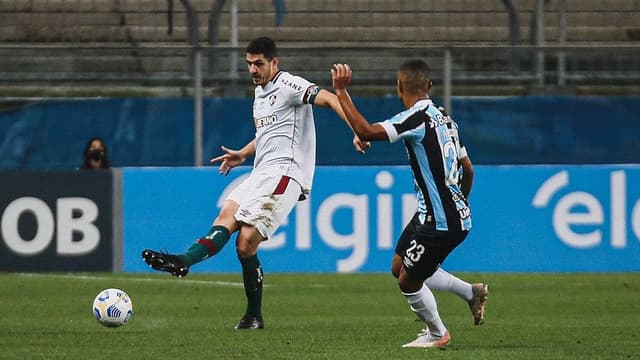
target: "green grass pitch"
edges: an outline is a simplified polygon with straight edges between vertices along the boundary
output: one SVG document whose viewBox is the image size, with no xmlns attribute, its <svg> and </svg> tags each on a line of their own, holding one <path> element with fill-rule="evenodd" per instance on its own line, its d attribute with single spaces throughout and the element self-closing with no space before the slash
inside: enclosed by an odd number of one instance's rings
<svg viewBox="0 0 640 360">
<path fill-rule="evenodd" d="M 485 324 L 475 327 L 466 303 L 451 294 L 436 292 L 440 313 L 452 335 L 452 342 L 446 350 L 403 349 L 400 345 L 413 339 L 421 327 L 398 290 L 393 278 L 386 274 L 266 274 L 264 296 L 265 329 L 257 331 L 237 331 L 232 328 L 245 309 L 244 293 L 239 274 L 193 274 L 183 279 L 173 278 L 166 274 L 44 274 L 0 273 L 0 359 L 320 359 L 475 359 L 640 359 L 640 274 L 457 274 L 471 281 L 486 281 L 491 285 Z M 132 298 L 134 313 L 129 323 L 121 328 L 106 328 L 96 322 L 92 314 L 91 304 L 96 294 L 107 286 L 124 289 Z"/>
</svg>

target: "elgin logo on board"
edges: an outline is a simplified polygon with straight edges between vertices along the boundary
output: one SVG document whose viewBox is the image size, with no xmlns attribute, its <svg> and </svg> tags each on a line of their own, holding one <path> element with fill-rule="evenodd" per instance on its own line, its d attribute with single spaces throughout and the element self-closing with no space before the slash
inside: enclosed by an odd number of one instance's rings
<svg viewBox="0 0 640 360">
<path fill-rule="evenodd" d="M 57 198 L 55 206 L 55 214 L 46 202 L 36 197 L 20 197 L 10 202 L 2 212 L 0 226 L 0 233 L 5 244 L 11 252 L 24 256 L 33 256 L 41 253 L 47 249 L 56 236 L 56 254 L 70 256 L 79 256 L 91 253 L 100 243 L 100 232 L 95 223 L 99 213 L 98 207 L 95 202 L 90 199 L 79 197 Z M 31 215 L 35 220 L 35 236 L 27 238 L 20 230 L 20 222 L 22 217 Z"/>
<path fill-rule="evenodd" d="M 307 201 L 300 202 L 294 207 L 295 221 L 292 225 L 293 231 L 287 232 L 283 227 L 289 224 L 289 218 L 284 219 L 281 227 L 269 240 L 260 244 L 260 249 L 277 250 L 286 246 L 287 242 L 293 242 L 296 251 L 305 252 L 313 249 L 313 241 L 317 241 L 328 247 L 337 251 L 351 250 L 349 256 L 336 260 L 336 271 L 341 272 L 358 271 L 369 259 L 372 250 L 388 252 L 394 248 L 397 235 L 401 231 L 395 228 L 393 223 L 396 216 L 401 217 L 403 226 L 411 220 L 418 206 L 416 196 L 407 185 L 409 192 L 405 193 L 394 188 L 395 179 L 391 171 L 377 171 L 373 177 L 375 187 L 365 189 L 365 193 L 357 194 L 349 192 L 335 192 L 323 198 L 311 195 Z M 244 174 L 228 184 L 217 200 L 218 207 L 222 207 L 228 193 L 250 175 Z M 350 229 L 343 233 L 336 229 L 341 224 Z M 315 207 L 311 207 L 313 200 L 317 202 Z"/>
<path fill-rule="evenodd" d="M 636 239 L 640 239 L 640 198 L 628 205 L 627 180 L 625 171 L 611 171 L 609 178 L 609 204 L 605 203 L 592 193 L 581 191 L 573 191 L 561 196 L 553 205 L 552 226 L 559 239 L 568 246 L 585 249 L 602 245 L 608 231 L 611 248 L 623 249 L 629 245 L 628 232 L 629 227 Z M 550 177 L 540 186 L 532 201 L 533 207 L 544 208 L 550 206 L 552 197 L 570 184 L 569 172 L 565 170 Z M 609 230 L 605 228 L 606 219 L 610 225 Z M 583 231 L 575 231 L 578 226 Z"/>
</svg>

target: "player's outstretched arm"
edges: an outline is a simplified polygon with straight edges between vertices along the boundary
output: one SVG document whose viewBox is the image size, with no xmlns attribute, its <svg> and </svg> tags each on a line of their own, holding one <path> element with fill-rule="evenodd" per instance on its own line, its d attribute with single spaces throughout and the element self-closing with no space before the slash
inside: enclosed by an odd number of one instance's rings
<svg viewBox="0 0 640 360">
<path fill-rule="evenodd" d="M 351 129 L 350 123 L 349 123 L 336 95 L 324 89 L 322 89 L 317 95 L 314 102 L 314 105 L 331 108 Z M 353 144 L 355 149 L 359 152 L 364 154 L 365 150 L 371 146 L 370 142 L 366 141 L 362 141 L 354 132 Z"/>
<path fill-rule="evenodd" d="M 211 163 L 215 163 L 220 162 L 219 171 L 222 175 L 227 175 L 231 169 L 243 163 L 248 158 L 255 154 L 255 138 L 252 141 L 239 150 L 235 150 L 229 149 L 223 146 L 220 148 L 225 152 L 222 155 L 215 157 L 210 160 Z"/>
<path fill-rule="evenodd" d="M 370 124 L 357 109 L 351 99 L 347 89 L 348 84 L 351 80 L 352 72 L 350 68 L 347 64 L 335 64 L 331 70 L 333 86 L 338 100 L 347 120 L 357 137 L 362 141 L 381 140 L 388 140 L 388 136 L 385 130 L 381 125 L 375 124 Z"/>
</svg>

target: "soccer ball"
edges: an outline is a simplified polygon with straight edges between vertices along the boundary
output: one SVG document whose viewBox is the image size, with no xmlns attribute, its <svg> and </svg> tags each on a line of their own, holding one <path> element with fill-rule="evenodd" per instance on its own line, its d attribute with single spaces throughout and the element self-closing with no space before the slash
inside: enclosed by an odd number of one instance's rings
<svg viewBox="0 0 640 360">
<path fill-rule="evenodd" d="M 132 303 L 130 297 L 122 290 L 114 288 L 110 288 L 101 291 L 95 298 L 93 302 L 93 314 L 97 321 L 103 325 L 109 327 L 118 327 L 127 323 L 133 313 Z"/>
</svg>

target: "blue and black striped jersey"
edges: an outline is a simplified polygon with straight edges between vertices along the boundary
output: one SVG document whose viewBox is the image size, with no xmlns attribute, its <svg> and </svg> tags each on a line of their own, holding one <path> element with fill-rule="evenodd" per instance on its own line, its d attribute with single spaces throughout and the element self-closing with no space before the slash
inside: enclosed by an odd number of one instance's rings
<svg viewBox="0 0 640 360">
<path fill-rule="evenodd" d="M 437 108 L 430 99 L 421 99 L 410 108 L 380 123 L 385 129 L 390 142 L 394 142 L 402 138 L 404 142 L 413 176 L 418 200 L 418 211 L 423 224 L 432 224 L 436 230 L 448 231 L 461 230 L 470 230 L 472 225 L 470 208 L 459 187 L 459 166 L 460 152 L 463 147 L 458 136 L 457 126 L 443 110 Z"/>
</svg>

